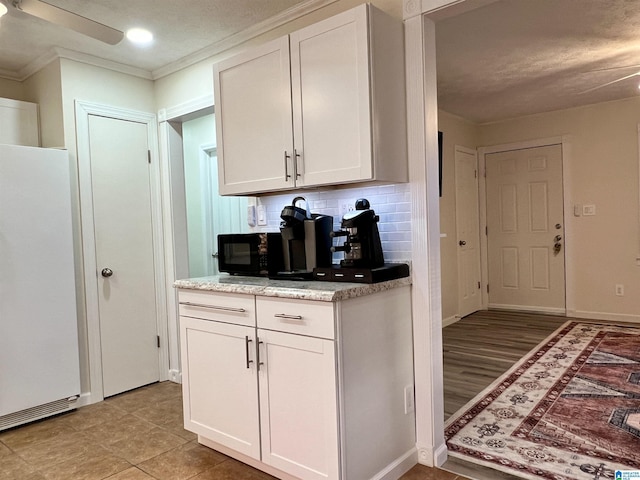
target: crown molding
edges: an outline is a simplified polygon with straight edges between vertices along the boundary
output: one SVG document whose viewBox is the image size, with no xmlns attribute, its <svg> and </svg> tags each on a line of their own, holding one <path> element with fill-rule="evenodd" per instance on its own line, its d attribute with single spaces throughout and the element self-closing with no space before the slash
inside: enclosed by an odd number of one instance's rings
<svg viewBox="0 0 640 480">
<path fill-rule="evenodd" d="M 181 70 L 245 42 L 262 34 L 267 32 L 337 1 L 338 0 L 307 0 L 288 9 L 264 21 L 258 23 L 248 28 L 221 40 L 211 45 L 167 65 L 157 69 L 152 72 L 152 78 L 155 80 L 166 76 Z"/>
<path fill-rule="evenodd" d="M 19 70 L 17 71 L 0 70 L 0 78 L 22 82 L 55 60 L 63 58 L 90 65 L 138 77 L 149 80 L 153 80 L 151 72 L 135 67 L 130 66 L 84 53 L 58 47 L 54 47 Z"/>
<path fill-rule="evenodd" d="M 25 80 L 56 59 L 63 58 L 150 80 L 155 80 L 171 74 L 204 60 L 294 20 L 333 3 L 339 0 L 308 0 L 292 7 L 268 19 L 221 40 L 211 45 L 151 72 L 137 67 L 130 66 L 84 53 L 57 47 L 51 49 L 22 68 L 16 71 L 0 69 L 0 78 L 21 82 Z"/>
</svg>

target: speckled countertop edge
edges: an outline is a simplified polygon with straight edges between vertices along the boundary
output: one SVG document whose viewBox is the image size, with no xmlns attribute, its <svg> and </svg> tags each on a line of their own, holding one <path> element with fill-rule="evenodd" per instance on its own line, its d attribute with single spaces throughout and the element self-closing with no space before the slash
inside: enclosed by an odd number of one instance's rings
<svg viewBox="0 0 640 480">
<path fill-rule="evenodd" d="M 226 275 L 222 275 L 178 280 L 174 282 L 174 287 L 181 289 L 199 290 L 228 293 L 234 293 L 273 297 L 334 302 L 367 295 L 411 284 L 411 276 L 372 284 L 339 282 L 276 280 L 260 277 L 247 277 Z"/>
</svg>

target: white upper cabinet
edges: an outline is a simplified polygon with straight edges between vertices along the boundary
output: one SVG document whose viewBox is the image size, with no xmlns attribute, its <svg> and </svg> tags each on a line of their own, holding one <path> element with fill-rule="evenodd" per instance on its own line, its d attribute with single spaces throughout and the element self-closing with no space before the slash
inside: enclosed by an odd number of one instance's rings
<svg viewBox="0 0 640 480">
<path fill-rule="evenodd" d="M 39 139 L 38 108 L 37 104 L 9 99 L 0 98 L 0 144 L 4 144 L 28 146 L 32 146 L 36 147 L 40 145 Z"/>
<path fill-rule="evenodd" d="M 249 194 L 305 187 L 368 181 L 389 182 L 407 182 L 406 125 L 403 34 L 402 23 L 369 5 L 365 4 L 214 65 L 214 73 L 220 189 L 221 194 Z"/>
</svg>

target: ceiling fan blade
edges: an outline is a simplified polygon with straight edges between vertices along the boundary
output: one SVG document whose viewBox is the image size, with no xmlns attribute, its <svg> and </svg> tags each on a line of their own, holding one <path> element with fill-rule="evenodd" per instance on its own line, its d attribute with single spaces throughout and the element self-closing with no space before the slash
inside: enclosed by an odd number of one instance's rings
<svg viewBox="0 0 640 480">
<path fill-rule="evenodd" d="M 581 73 L 587 74 L 588 73 L 600 72 L 618 70 L 633 68 L 640 68 L 640 64 L 632 64 L 630 65 L 620 66 L 603 68 L 599 69 L 589 70 Z"/>
<path fill-rule="evenodd" d="M 13 6 L 26 13 L 55 24 L 60 25 L 111 45 L 119 43 L 124 38 L 124 33 L 118 30 L 40 0 L 14 0 Z"/>
<path fill-rule="evenodd" d="M 634 73 L 617 79 L 597 86 L 583 91 L 579 92 L 579 94 L 583 94 L 592 92 L 594 91 L 605 87 L 636 76 L 640 75 L 640 72 L 636 72 Z"/>
</svg>

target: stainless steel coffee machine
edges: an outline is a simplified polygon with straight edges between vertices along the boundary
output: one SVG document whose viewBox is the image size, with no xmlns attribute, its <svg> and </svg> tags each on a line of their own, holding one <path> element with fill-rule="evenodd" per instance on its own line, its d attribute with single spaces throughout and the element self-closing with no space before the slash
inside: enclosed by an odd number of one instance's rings
<svg viewBox="0 0 640 480">
<path fill-rule="evenodd" d="M 280 230 L 282 237 L 284 264 L 284 271 L 278 273 L 270 278 L 303 279 L 313 279 L 313 270 L 317 267 L 327 267 L 331 266 L 332 255 L 331 250 L 332 239 L 330 235 L 333 227 L 333 217 L 319 214 L 312 214 L 304 197 L 295 197 L 290 206 L 285 206 L 281 213 L 281 220 Z M 305 204 L 305 208 L 298 207 L 297 203 L 303 201 Z"/>
<path fill-rule="evenodd" d="M 368 199 L 361 198 L 356 201 L 354 210 L 344 215 L 341 224 L 341 230 L 332 232 L 331 237 L 347 237 L 342 246 L 332 246 L 332 252 L 344 252 L 344 258 L 339 262 L 342 267 L 377 268 L 384 266 L 384 259 L 381 241 L 377 225 L 379 218 L 371 208 Z"/>
</svg>

